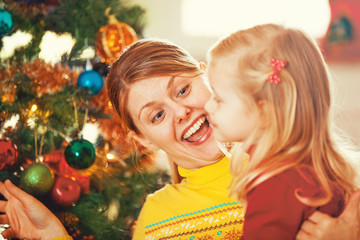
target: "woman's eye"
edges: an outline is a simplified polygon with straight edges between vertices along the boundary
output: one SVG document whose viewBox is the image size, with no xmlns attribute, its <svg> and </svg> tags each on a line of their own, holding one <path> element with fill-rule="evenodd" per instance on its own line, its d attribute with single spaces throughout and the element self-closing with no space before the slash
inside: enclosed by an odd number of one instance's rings
<svg viewBox="0 0 360 240">
<path fill-rule="evenodd" d="M 186 86 L 179 91 L 177 96 L 179 97 L 185 95 L 188 91 L 189 85 Z"/>
<path fill-rule="evenodd" d="M 163 115 L 164 115 L 164 111 L 162 111 L 158 112 L 152 119 L 151 122 L 154 123 L 162 119 Z"/>
</svg>

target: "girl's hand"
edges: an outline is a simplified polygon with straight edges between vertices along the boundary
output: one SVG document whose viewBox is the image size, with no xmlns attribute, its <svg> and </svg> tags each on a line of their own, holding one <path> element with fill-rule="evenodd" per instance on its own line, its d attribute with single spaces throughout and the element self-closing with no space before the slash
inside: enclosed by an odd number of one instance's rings
<svg viewBox="0 0 360 240">
<path fill-rule="evenodd" d="M 339 239 L 354 240 L 360 240 L 360 235 L 359 231 L 360 223 L 360 190 L 356 190 L 350 199 L 348 204 L 342 214 L 337 218 L 333 218 L 326 214 L 320 212 L 316 212 L 311 215 L 309 219 L 302 224 L 301 228 L 296 237 L 297 240 L 335 240 Z"/>
<path fill-rule="evenodd" d="M 35 198 L 14 185 L 7 179 L 4 183 L 0 182 L 0 192 L 8 201 L 0 201 L 0 212 L 5 213 L 5 214 L 0 215 L 0 224 L 8 224 L 11 226 L 2 232 L 2 236 L 7 239 L 11 238 L 30 239 L 48 240 L 57 237 L 67 235 L 67 233 L 64 227 L 56 216 L 39 201 Z"/>
</svg>

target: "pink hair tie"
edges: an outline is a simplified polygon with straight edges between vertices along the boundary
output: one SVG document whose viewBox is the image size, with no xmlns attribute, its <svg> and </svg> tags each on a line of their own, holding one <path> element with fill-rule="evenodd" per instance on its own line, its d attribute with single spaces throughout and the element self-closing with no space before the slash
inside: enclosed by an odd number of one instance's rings
<svg viewBox="0 0 360 240">
<path fill-rule="evenodd" d="M 278 74 L 286 65 L 288 63 L 284 60 L 280 60 L 275 58 L 271 58 L 271 65 L 273 69 L 273 73 L 267 76 L 266 80 L 271 83 L 274 84 L 278 84 L 282 81 L 281 80 Z"/>
</svg>

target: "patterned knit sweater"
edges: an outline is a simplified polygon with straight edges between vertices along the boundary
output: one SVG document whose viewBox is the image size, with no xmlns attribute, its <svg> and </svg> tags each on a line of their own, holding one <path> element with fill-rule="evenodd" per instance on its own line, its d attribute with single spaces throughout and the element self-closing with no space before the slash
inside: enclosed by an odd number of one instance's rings
<svg viewBox="0 0 360 240">
<path fill-rule="evenodd" d="M 172 240 L 208 240 L 215 239 L 223 240 L 238 239 L 242 236 L 242 231 L 244 212 L 242 205 L 237 201 L 228 197 L 231 178 L 229 167 L 230 160 L 226 157 L 216 163 L 193 171 L 179 168 L 180 175 L 185 178 L 181 183 L 168 185 L 153 194 L 148 195 L 145 203 L 140 213 L 132 240 L 159 240 L 163 239 Z"/>
</svg>

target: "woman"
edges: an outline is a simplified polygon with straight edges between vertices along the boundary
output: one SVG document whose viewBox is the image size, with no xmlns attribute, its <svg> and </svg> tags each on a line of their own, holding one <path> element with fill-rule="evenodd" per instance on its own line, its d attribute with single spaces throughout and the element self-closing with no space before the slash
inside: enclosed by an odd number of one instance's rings
<svg viewBox="0 0 360 240">
<path fill-rule="evenodd" d="M 219 149 L 213 135 L 204 106 L 211 95 L 204 84 L 204 65 L 197 62 L 182 49 L 175 45 L 159 41 L 139 41 L 131 46 L 114 64 L 108 76 L 108 92 L 113 105 L 123 120 L 125 125 L 143 146 L 153 148 L 159 148 L 166 152 L 170 161 L 179 167 L 180 177 L 187 179 L 181 183 L 167 186 L 160 191 L 148 197 L 139 217 L 133 239 L 188 239 L 208 236 L 221 237 L 232 234 L 240 237 L 243 219 L 243 210 L 241 204 L 237 201 L 228 197 L 227 187 L 230 183 L 231 177 L 228 170 L 229 164 L 229 159 L 225 158 Z"/>
<path fill-rule="evenodd" d="M 239 239 L 242 233 L 243 211 L 241 204 L 234 199 L 228 197 L 228 186 L 232 180 L 229 171 L 229 161 L 219 149 L 213 135 L 204 106 L 210 96 L 209 92 L 203 82 L 205 67 L 194 60 L 186 51 L 175 45 L 164 41 L 142 40 L 130 46 L 113 65 L 108 77 L 108 92 L 113 105 L 123 120 L 125 126 L 136 142 L 150 149 L 160 148 L 166 152 L 170 161 L 174 164 L 174 183 L 148 196 L 138 219 L 133 239 Z M 7 182 L 4 184 L 0 183 L 0 191 L 9 201 L 0 201 L 0 211 L 5 212 L 0 218 L 2 223 L 8 223 L 12 226 L 3 232 L 3 237 L 15 237 L 31 239 L 50 239 L 66 235 L 64 228 L 56 217 L 35 199 Z"/>
</svg>

